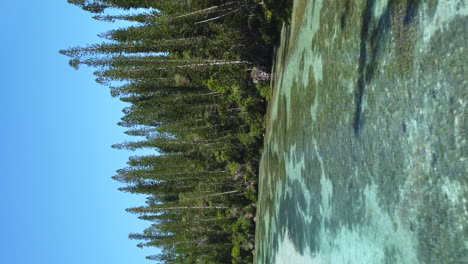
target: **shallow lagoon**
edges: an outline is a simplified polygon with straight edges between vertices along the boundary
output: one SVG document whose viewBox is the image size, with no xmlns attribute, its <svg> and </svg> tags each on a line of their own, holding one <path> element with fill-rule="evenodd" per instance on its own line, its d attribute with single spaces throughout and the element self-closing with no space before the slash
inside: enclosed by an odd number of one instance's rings
<svg viewBox="0 0 468 264">
<path fill-rule="evenodd" d="M 265 144 L 261 162 L 255 260 L 259 264 L 303 264 L 432 263 L 468 263 L 468 171 L 466 138 L 467 118 L 467 46 L 468 4 L 462 0 L 332 0 L 295 0 L 291 26 L 284 26 L 281 44 L 277 52 L 272 84 L 273 94 L 268 111 Z"/>
</svg>

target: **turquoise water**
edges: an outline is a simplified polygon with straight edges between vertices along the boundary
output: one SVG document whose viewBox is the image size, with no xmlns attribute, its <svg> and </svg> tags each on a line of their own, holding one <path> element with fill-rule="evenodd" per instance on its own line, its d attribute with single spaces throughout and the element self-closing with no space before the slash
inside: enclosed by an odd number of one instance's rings
<svg viewBox="0 0 468 264">
<path fill-rule="evenodd" d="M 264 151 L 261 162 L 255 258 L 257 264 L 322 263 L 340 264 L 395 263 L 468 263 L 468 173 L 466 136 L 467 122 L 467 47 L 468 4 L 462 0 L 394 0 L 296 0 L 291 24 L 283 29 L 281 45 L 278 49 L 272 83 L 273 95 L 268 111 Z"/>
</svg>

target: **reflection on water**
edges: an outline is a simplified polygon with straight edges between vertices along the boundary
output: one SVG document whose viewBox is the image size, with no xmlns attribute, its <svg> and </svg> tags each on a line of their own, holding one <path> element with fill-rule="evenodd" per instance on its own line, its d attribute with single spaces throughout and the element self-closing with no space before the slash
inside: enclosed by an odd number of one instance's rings
<svg viewBox="0 0 468 264">
<path fill-rule="evenodd" d="M 314 263 L 349 264 L 386 263 L 468 263 L 468 183 L 466 134 L 467 122 L 467 58 L 465 48 L 467 39 L 468 7 L 465 0 L 296 0 L 291 26 L 284 27 L 281 45 L 277 53 L 273 84 L 273 98 L 269 108 L 264 150 L 260 171 L 260 195 L 257 215 L 256 264 Z"/>
</svg>

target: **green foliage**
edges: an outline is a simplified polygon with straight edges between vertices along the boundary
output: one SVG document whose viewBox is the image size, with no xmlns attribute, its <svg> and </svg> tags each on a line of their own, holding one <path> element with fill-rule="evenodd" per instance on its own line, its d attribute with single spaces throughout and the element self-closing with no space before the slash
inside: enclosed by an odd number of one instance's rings
<svg viewBox="0 0 468 264">
<path fill-rule="evenodd" d="M 270 85 L 268 84 L 263 83 L 259 83 L 255 85 L 258 92 L 260 93 L 261 97 L 265 98 L 268 101 L 272 100 L 271 99 L 271 92 Z"/>
<path fill-rule="evenodd" d="M 232 240 L 233 246 L 231 253 L 232 259 L 232 264 L 243 263 L 252 263 L 252 255 L 250 250 L 253 246 L 253 240 L 249 236 L 249 232 L 252 228 L 253 224 L 250 220 L 244 217 L 240 217 L 231 227 L 231 229 L 234 235 Z"/>
<path fill-rule="evenodd" d="M 238 260 L 240 257 L 240 249 L 238 245 L 236 245 L 232 248 L 231 252 L 231 256 L 232 256 L 234 260 Z"/>
<path fill-rule="evenodd" d="M 115 148 L 133 150 L 148 148 L 156 151 L 156 155 L 130 156 L 127 167 L 118 170 L 113 178 L 125 185 L 120 191 L 147 195 L 146 205 L 126 209 L 151 223 L 142 233 L 131 233 L 128 238 L 140 240 L 139 247 L 159 247 L 163 252 L 146 258 L 167 263 L 252 263 L 252 253 L 255 228 L 254 222 L 258 166 L 261 145 L 263 141 L 265 110 L 270 88 L 265 84 L 254 84 L 248 71 L 253 67 L 270 69 L 274 43 L 278 41 L 279 25 L 277 15 L 257 0 L 228 1 L 208 0 L 184 1 L 160 0 L 67 0 L 90 13 L 102 13 L 93 17 L 99 21 L 112 22 L 123 20 L 135 22 L 132 26 L 111 30 L 100 35 L 107 42 L 81 47 L 75 47 L 59 52 L 70 57 L 70 66 L 77 69 L 82 65 L 96 68 L 97 82 L 110 86 L 111 94 L 130 105 L 123 110 L 124 116 L 119 124 L 127 129 L 126 134 L 139 137 L 139 140 L 114 144 Z M 116 15 L 106 14 L 107 9 L 120 9 L 129 12 Z M 143 13 L 133 13 L 143 7 Z"/>
<path fill-rule="evenodd" d="M 277 19 L 287 23 L 289 23 L 291 18 L 292 12 L 293 0 L 264 0 L 266 7 L 267 7 L 266 16 L 272 19 Z"/>
</svg>

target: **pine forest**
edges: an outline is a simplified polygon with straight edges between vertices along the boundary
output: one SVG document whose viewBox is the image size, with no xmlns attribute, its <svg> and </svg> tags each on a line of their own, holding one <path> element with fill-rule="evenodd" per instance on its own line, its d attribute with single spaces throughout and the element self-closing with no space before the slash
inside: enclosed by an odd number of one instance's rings
<svg viewBox="0 0 468 264">
<path fill-rule="evenodd" d="M 101 33 L 102 42 L 81 47 L 73 47 L 59 51 L 70 58 L 69 64 L 74 68 L 85 66 L 95 68 L 96 82 L 109 87 L 111 95 L 128 104 L 119 123 L 134 140 L 115 144 L 113 148 L 131 150 L 150 149 L 153 154 L 129 157 L 126 167 L 119 169 L 112 178 L 122 183 L 121 192 L 146 195 L 146 203 L 126 210 L 148 223 L 147 228 L 129 234 L 129 239 L 136 240 L 137 247 L 154 247 L 159 254 L 146 256 L 157 263 L 253 263 L 258 168 L 263 138 L 266 107 L 269 97 L 269 77 L 275 45 L 278 41 L 284 10 L 280 5 L 280 13 L 268 8 L 272 1 L 247 0 L 67 0 L 72 4 L 88 12 L 100 23 L 123 22 L 130 25 Z"/>
</svg>

